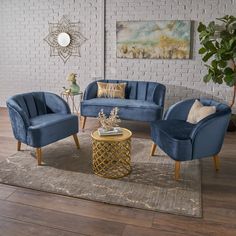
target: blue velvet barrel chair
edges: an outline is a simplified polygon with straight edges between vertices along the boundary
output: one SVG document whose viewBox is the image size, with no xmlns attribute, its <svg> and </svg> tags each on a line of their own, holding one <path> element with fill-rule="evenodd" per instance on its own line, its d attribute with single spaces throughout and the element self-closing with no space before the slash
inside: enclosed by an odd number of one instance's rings
<svg viewBox="0 0 236 236">
<path fill-rule="evenodd" d="M 84 129 L 86 117 L 97 117 L 100 110 L 103 109 L 104 113 L 109 114 L 113 107 L 119 107 L 119 117 L 124 120 L 132 120 L 137 121 L 150 122 L 162 119 L 163 112 L 164 108 L 164 104 L 166 87 L 162 84 L 154 82 L 140 81 L 113 80 L 112 80 L 101 80 L 90 83 L 87 87 L 84 94 L 84 98 L 81 103 L 82 129 Z M 97 82 L 110 83 L 126 83 L 125 95 L 125 99 L 111 98 L 98 98 L 97 95 L 98 87 Z"/>
<path fill-rule="evenodd" d="M 71 114 L 70 109 L 68 105 L 62 98 L 55 94 L 47 92 L 33 92 L 16 95 L 11 97 L 7 100 L 7 105 L 14 135 L 18 142 L 17 145 L 17 150 L 20 151 L 21 147 L 21 142 L 32 147 L 36 148 L 36 155 L 39 166 L 41 163 L 42 155 L 41 148 L 47 145 L 72 135 L 76 144 L 77 148 L 79 148 L 79 142 L 77 137 L 78 129 L 78 117 Z"/>
<path fill-rule="evenodd" d="M 195 100 L 196 99 L 185 100 L 171 106 L 166 112 L 162 121 L 151 123 L 151 136 L 154 143 L 153 144 L 151 150 L 151 156 L 153 156 L 157 145 L 169 156 L 175 161 L 175 179 L 179 180 L 180 164 L 183 161 L 189 161 L 206 157 L 213 156 L 216 171 L 219 170 L 219 160 L 218 153 L 220 152 L 224 139 L 231 113 L 230 107 L 226 105 L 210 99 L 200 99 L 200 102 L 205 106 L 216 106 L 216 113 L 208 116 L 201 120 L 196 124 L 191 124 L 186 121 L 189 112 Z"/>
</svg>

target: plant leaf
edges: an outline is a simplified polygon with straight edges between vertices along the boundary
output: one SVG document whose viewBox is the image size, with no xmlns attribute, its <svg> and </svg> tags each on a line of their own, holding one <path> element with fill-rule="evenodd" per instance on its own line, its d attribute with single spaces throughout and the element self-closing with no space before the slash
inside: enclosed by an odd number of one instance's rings
<svg viewBox="0 0 236 236">
<path fill-rule="evenodd" d="M 235 80 L 233 76 L 234 75 L 228 75 L 224 77 L 224 80 L 227 85 L 231 87 L 232 86 L 235 84 Z"/>
<path fill-rule="evenodd" d="M 219 67 L 222 68 L 226 67 L 227 66 L 227 62 L 223 60 L 220 60 L 218 63 Z"/>
<path fill-rule="evenodd" d="M 203 77 L 203 81 L 206 83 L 210 81 L 212 78 L 212 74 L 208 73 L 210 74 L 208 74 Z"/>
<path fill-rule="evenodd" d="M 214 69 L 216 69 L 218 64 L 219 63 L 215 60 L 212 60 L 211 64 Z"/>
<path fill-rule="evenodd" d="M 220 75 L 216 77 L 216 81 L 218 84 L 222 84 L 223 82 L 223 75 Z"/>
<path fill-rule="evenodd" d="M 206 54 L 202 59 L 205 63 L 206 62 L 216 53 L 210 52 Z"/>
<path fill-rule="evenodd" d="M 216 50 L 216 48 L 212 42 L 213 41 L 206 41 L 208 42 L 204 43 L 205 48 L 212 51 L 213 52 L 217 51 Z"/>
<path fill-rule="evenodd" d="M 234 72 L 230 67 L 226 67 L 224 70 L 224 74 L 227 76 L 229 76 L 233 74 Z"/>
<path fill-rule="evenodd" d="M 205 30 L 206 30 L 206 26 L 201 22 L 200 22 L 197 29 L 199 33 Z"/>
<path fill-rule="evenodd" d="M 199 54 L 203 54 L 208 50 L 204 47 L 203 47 L 199 49 Z"/>
</svg>

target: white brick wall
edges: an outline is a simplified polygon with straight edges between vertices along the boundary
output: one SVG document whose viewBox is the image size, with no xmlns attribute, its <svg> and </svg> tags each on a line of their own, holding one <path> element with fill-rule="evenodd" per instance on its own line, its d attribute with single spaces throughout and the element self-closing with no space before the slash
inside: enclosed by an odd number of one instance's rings
<svg viewBox="0 0 236 236">
<path fill-rule="evenodd" d="M 73 72 L 78 73 L 78 81 L 83 90 L 92 79 L 92 77 L 101 75 L 101 13 L 100 8 L 102 0 L 0 0 L 0 73 L 0 106 L 5 106 L 6 99 L 13 94 L 30 91 L 45 90 L 55 92 L 59 94 L 63 86 L 68 86 L 66 79 L 67 74 Z M 88 39 L 81 47 L 81 57 L 71 57 L 65 65 L 59 57 L 50 57 L 50 49 L 48 44 L 43 40 L 48 33 L 48 22 L 58 22 L 64 14 L 73 22 L 80 21 L 80 26 L 82 34 Z"/>
<path fill-rule="evenodd" d="M 146 80 L 157 81 L 167 85 L 166 107 L 179 100 L 191 97 L 208 96 L 223 100 L 231 100 L 231 89 L 225 86 L 220 86 L 210 83 L 205 85 L 201 80 L 206 71 L 197 52 L 199 47 L 198 36 L 196 30 L 199 21 L 208 22 L 226 14 L 236 15 L 236 0 L 106 0 L 106 78 L 136 80 Z M 0 100 L 0 106 L 5 106 L 6 98 L 14 94 L 28 91 L 45 90 L 60 93 L 62 86 L 67 84 L 65 80 L 67 74 L 71 72 L 78 73 L 78 81 L 83 90 L 94 76 L 98 77 L 102 74 L 101 63 L 101 51 L 102 47 L 101 32 L 101 4 L 103 0 L 0 0 Z M 193 58 L 189 60 L 159 60 L 137 59 L 116 59 L 116 20 L 168 20 L 170 19 L 194 20 L 193 47 Z M 81 48 L 81 57 L 71 57 L 65 65 L 59 57 L 49 57 L 49 47 L 43 39 L 48 33 L 48 22 L 56 22 L 61 19 L 62 15 L 68 15 L 71 21 L 80 21 L 82 34 L 88 39 Z"/>
<path fill-rule="evenodd" d="M 219 100 L 231 100 L 232 89 L 225 86 L 219 86 L 212 83 L 206 84 L 201 81 L 206 72 L 200 57 L 197 52 L 199 48 L 199 44 L 198 35 L 196 31 L 199 21 L 207 22 L 228 14 L 236 15 L 236 0 L 107 0 L 106 9 L 106 78 L 112 78 L 134 80 L 147 80 L 156 81 L 167 85 L 166 107 L 175 102 L 183 99 L 202 96 L 213 97 Z M 193 20 L 193 58 L 189 60 L 159 60 L 137 59 L 122 59 L 116 58 L 116 21 L 135 20 L 171 20 L 169 19 L 189 20 Z"/>
</svg>

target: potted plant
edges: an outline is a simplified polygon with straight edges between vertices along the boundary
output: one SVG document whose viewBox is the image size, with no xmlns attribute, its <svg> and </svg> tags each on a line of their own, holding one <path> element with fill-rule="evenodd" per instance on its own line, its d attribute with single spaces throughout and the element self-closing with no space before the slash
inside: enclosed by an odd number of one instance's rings
<svg viewBox="0 0 236 236">
<path fill-rule="evenodd" d="M 203 55 L 202 56 L 202 60 L 207 64 L 204 65 L 208 68 L 207 73 L 203 78 L 204 82 L 212 81 L 215 83 L 221 84 L 225 83 L 226 85 L 233 88 L 232 95 L 232 99 L 230 105 L 231 108 L 235 103 L 236 89 L 236 17 L 231 15 L 227 15 L 217 19 L 220 24 L 217 24 L 214 20 L 207 25 L 200 22 L 198 28 L 200 43 L 202 47 L 199 50 L 199 54 Z M 232 115 L 231 121 L 229 126 L 229 130 L 236 130 L 236 116 Z"/>
</svg>

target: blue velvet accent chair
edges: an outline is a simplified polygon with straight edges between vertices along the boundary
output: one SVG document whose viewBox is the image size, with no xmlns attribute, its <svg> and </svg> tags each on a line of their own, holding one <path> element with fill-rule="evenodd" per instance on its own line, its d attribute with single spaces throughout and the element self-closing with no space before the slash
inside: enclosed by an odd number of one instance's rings
<svg viewBox="0 0 236 236">
<path fill-rule="evenodd" d="M 72 115 L 70 109 L 68 105 L 62 98 L 55 94 L 47 92 L 33 92 L 29 93 L 19 94 L 9 98 L 7 101 L 7 105 L 12 127 L 15 138 L 18 140 L 17 146 L 17 150 L 20 151 L 21 147 L 21 142 L 32 147 L 36 148 L 36 155 L 39 166 L 41 163 L 42 155 L 41 148 L 47 145 L 72 135 L 77 146 L 79 149 L 79 142 L 77 137 L 78 129 L 78 118 L 76 115 Z"/>
<path fill-rule="evenodd" d="M 216 106 L 216 113 L 209 116 L 201 120 L 196 124 L 191 124 L 186 121 L 189 112 L 195 100 L 196 99 L 192 99 L 179 102 L 171 106 L 166 112 L 162 121 L 154 122 L 151 125 L 151 137 L 154 143 L 153 143 L 151 151 L 151 156 L 153 156 L 157 145 L 169 156 L 175 161 L 175 180 L 179 179 L 180 162 L 185 161 L 189 161 L 206 157 L 213 156 L 216 171 L 219 170 L 219 160 L 218 153 L 220 152 L 229 121 L 230 120 L 231 110 L 229 106 L 210 99 L 204 99 L 199 99 L 204 106 Z"/>
<path fill-rule="evenodd" d="M 100 82 L 109 83 L 126 83 L 125 99 L 111 98 L 98 98 L 97 95 L 98 86 L 97 85 L 97 81 L 90 83 L 87 87 L 84 94 L 84 98 L 81 104 L 82 125 L 82 129 L 84 129 L 86 117 L 97 117 L 102 108 L 105 114 L 109 114 L 113 107 L 119 107 L 119 118 L 126 120 L 131 120 L 149 122 L 156 121 L 162 119 L 163 112 L 164 106 L 165 93 L 166 89 L 164 85 L 154 82 L 136 81 L 114 80 L 100 80 Z"/>
</svg>

